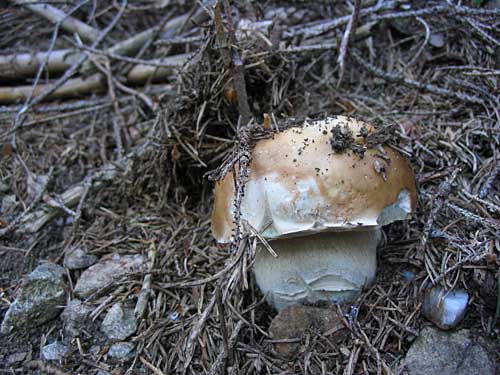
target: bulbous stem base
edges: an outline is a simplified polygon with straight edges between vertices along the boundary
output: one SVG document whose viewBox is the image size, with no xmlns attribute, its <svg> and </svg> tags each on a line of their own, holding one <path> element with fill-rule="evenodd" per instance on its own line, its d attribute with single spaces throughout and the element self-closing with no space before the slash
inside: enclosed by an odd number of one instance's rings
<svg viewBox="0 0 500 375">
<path fill-rule="evenodd" d="M 256 281 L 260 289 L 267 297 L 267 301 L 279 311 L 289 305 L 300 303 L 314 303 L 320 301 L 344 302 L 352 300 L 358 296 L 362 289 L 372 283 L 376 273 L 376 250 L 380 237 L 380 228 L 376 227 L 368 230 L 362 230 L 343 232 L 330 232 L 269 241 L 270 245 L 278 255 L 276 259 L 263 245 L 257 248 L 254 270 Z"/>
</svg>

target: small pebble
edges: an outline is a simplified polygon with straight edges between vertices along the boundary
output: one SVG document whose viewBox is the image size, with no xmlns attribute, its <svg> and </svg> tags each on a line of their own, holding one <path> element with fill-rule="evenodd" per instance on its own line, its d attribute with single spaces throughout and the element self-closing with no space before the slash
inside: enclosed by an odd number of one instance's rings
<svg viewBox="0 0 500 375">
<path fill-rule="evenodd" d="M 65 255 L 64 260 L 64 266 L 69 269 L 72 270 L 88 268 L 97 262 L 98 258 L 96 256 L 88 254 L 80 247 L 74 247 L 69 249 Z"/>
<path fill-rule="evenodd" d="M 58 341 L 56 341 L 43 347 L 41 351 L 42 357 L 43 359 L 48 360 L 54 360 L 56 361 L 61 360 L 67 355 L 69 351 L 69 347 L 65 344 L 62 343 Z"/>
<path fill-rule="evenodd" d="M 8 356 L 6 360 L 7 364 L 12 365 L 12 364 L 21 362 L 25 360 L 27 356 L 28 353 L 24 352 L 17 352 L 19 353 L 15 353 Z"/>
<path fill-rule="evenodd" d="M 448 293 L 440 287 L 435 287 L 426 291 L 422 308 L 424 316 L 435 324 L 440 328 L 445 330 L 453 328 L 463 319 L 466 313 L 468 304 L 469 296 L 465 290 L 459 289 Z"/>
<path fill-rule="evenodd" d="M 124 340 L 133 334 L 137 328 L 137 322 L 133 310 L 131 309 L 124 308 L 121 303 L 116 303 L 111 308 L 106 315 L 102 323 L 102 331 L 112 340 Z"/>
<path fill-rule="evenodd" d="M 91 306 L 85 304 L 81 301 L 77 299 L 73 299 L 68 303 L 61 316 L 64 323 L 64 329 L 66 334 L 71 337 L 74 337 L 79 335 L 82 329 L 86 328 L 89 323 L 88 318 L 89 314 L 94 310 Z"/>
<path fill-rule="evenodd" d="M 1 180 L 0 181 L 0 194 L 5 193 L 9 191 L 9 186 Z"/>
<path fill-rule="evenodd" d="M 15 195 L 6 195 L 1 199 L 0 204 L 0 208 L 3 215 L 7 215 L 13 213 L 17 204 L 17 200 Z"/>
<path fill-rule="evenodd" d="M 115 359 L 120 360 L 126 360 L 132 357 L 134 348 L 134 344 L 127 342 L 120 342 L 113 344 L 110 348 L 108 352 L 108 356 Z"/>
<path fill-rule="evenodd" d="M 431 33 L 429 40 L 429 44 L 432 46 L 436 48 L 441 48 L 445 46 L 445 41 L 446 43 L 445 36 L 443 33 Z"/>
</svg>

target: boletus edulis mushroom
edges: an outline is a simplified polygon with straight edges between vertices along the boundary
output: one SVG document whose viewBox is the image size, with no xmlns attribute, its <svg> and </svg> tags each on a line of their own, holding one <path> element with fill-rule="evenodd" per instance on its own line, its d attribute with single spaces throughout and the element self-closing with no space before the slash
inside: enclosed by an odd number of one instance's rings
<svg viewBox="0 0 500 375">
<path fill-rule="evenodd" d="M 303 127 L 293 127 L 276 134 L 271 138 L 258 141 L 253 149 L 249 173 L 241 206 L 241 219 L 261 234 L 276 253 L 276 257 L 264 246 L 258 246 L 254 267 L 255 279 L 260 289 L 267 297 L 268 302 L 279 310 L 288 305 L 299 303 L 313 303 L 324 300 L 343 302 L 354 299 L 363 288 L 371 284 L 376 274 L 376 252 L 382 226 L 406 218 L 415 209 L 417 197 L 414 174 L 410 165 L 403 155 L 389 146 L 370 142 L 371 135 L 377 134 L 373 126 L 349 117 L 337 116 L 318 121 L 304 123 Z M 215 187 L 215 199 L 212 217 L 212 231 L 217 241 L 224 244 L 230 241 L 234 227 L 234 177 L 231 171 Z"/>
</svg>

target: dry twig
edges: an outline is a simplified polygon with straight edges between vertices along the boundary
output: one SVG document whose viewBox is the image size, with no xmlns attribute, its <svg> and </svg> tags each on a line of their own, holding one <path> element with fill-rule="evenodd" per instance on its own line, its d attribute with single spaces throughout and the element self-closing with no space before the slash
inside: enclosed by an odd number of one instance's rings
<svg viewBox="0 0 500 375">
<path fill-rule="evenodd" d="M 90 42 L 95 42 L 99 37 L 99 32 L 90 26 L 70 16 L 64 12 L 48 4 L 38 4 L 38 1 L 34 0 L 10 0 L 17 5 L 23 6 L 29 9 L 39 15 L 56 24 L 60 23 L 63 29 L 72 33 L 76 33 L 83 39 Z"/>
<path fill-rule="evenodd" d="M 346 27 L 342 40 L 338 57 L 337 62 L 339 66 L 339 72 L 338 87 L 342 80 L 344 74 L 345 66 L 344 66 L 348 45 L 354 30 L 358 21 L 359 13 L 361 6 L 361 0 L 355 0 L 354 7 L 351 17 Z"/>
</svg>

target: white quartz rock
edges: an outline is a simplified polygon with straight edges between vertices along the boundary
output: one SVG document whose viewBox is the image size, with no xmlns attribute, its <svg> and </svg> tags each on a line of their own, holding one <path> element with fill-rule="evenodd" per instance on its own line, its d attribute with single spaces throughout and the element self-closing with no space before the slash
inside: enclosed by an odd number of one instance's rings
<svg viewBox="0 0 500 375">
<path fill-rule="evenodd" d="M 423 306 L 423 313 L 425 317 L 434 323 L 439 327 L 446 330 L 453 328 L 463 319 L 467 310 L 469 295 L 465 290 L 459 289 L 448 293 L 440 287 L 435 287 L 426 291 Z"/>
</svg>

